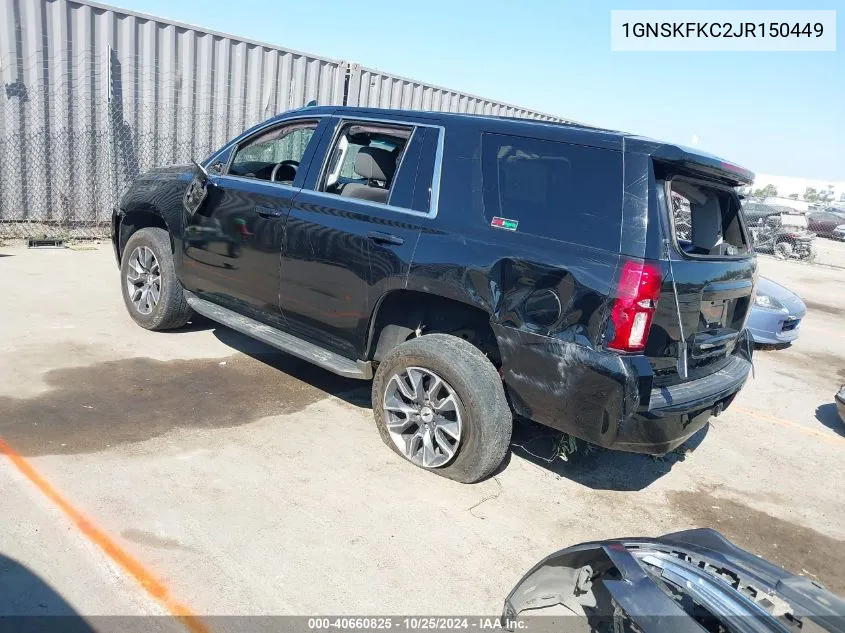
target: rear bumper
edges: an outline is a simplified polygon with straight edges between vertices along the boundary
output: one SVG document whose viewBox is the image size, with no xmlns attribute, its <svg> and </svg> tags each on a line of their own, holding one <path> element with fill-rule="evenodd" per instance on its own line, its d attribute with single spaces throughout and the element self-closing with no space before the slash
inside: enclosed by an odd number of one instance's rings
<svg viewBox="0 0 845 633">
<path fill-rule="evenodd" d="M 669 387 L 662 387 L 651 390 L 648 406 L 640 408 L 623 426 L 617 436 L 614 448 L 627 451 L 663 454 L 678 446 L 706 425 L 711 416 L 718 415 L 729 406 L 738 392 L 744 385 L 751 371 L 751 362 L 743 356 L 734 355 L 725 367 L 707 376 Z"/>
<path fill-rule="evenodd" d="M 751 363 L 742 340 L 726 366 L 710 375 L 675 386 L 652 389 L 653 375 L 650 362 L 643 356 L 625 356 L 591 349 L 583 345 L 493 324 L 502 356 L 504 379 L 513 408 L 517 414 L 607 448 L 640 453 L 663 454 L 681 444 L 705 425 L 711 416 L 724 410 L 744 384 L 751 370 Z"/>
</svg>

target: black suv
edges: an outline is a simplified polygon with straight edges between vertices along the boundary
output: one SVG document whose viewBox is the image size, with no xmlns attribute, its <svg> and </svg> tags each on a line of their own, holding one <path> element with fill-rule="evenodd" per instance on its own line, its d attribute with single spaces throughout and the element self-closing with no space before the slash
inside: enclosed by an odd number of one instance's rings
<svg viewBox="0 0 845 633">
<path fill-rule="evenodd" d="M 601 129 L 497 117 L 338 107 L 308 107 L 280 115 L 243 133 L 200 164 L 154 170 L 136 179 L 113 214 L 113 237 L 127 309 L 139 326 L 154 330 L 183 327 L 194 311 L 338 374 L 373 381 L 372 400 L 377 426 L 386 444 L 413 463 L 459 481 L 473 482 L 492 474 L 507 453 L 514 413 L 608 448 L 662 455 L 683 442 L 731 402 L 751 370 L 751 344 L 744 327 L 753 296 L 757 267 L 734 188 L 752 182 L 752 173 L 716 158 L 652 140 Z M 675 230 L 678 212 L 683 214 L 683 230 Z"/>
</svg>

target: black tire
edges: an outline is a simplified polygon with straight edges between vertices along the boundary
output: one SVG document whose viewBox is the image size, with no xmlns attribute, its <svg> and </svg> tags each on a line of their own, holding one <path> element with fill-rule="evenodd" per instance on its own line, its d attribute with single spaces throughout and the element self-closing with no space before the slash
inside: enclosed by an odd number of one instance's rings
<svg viewBox="0 0 845 633">
<path fill-rule="evenodd" d="M 456 393 L 463 426 L 461 440 L 453 459 L 442 467 L 429 469 L 434 473 L 464 483 L 478 482 L 493 473 L 506 456 L 510 442 L 513 420 L 501 379 L 495 367 L 482 352 L 464 339 L 444 334 L 429 334 L 409 340 L 392 349 L 379 365 L 373 381 L 372 398 L 376 424 L 383 441 L 400 456 L 405 457 L 392 440 L 385 423 L 384 401 L 385 391 L 392 376 L 408 367 L 420 367 L 434 372 L 448 383 Z"/>
<path fill-rule="evenodd" d="M 787 260 L 791 258 L 794 250 L 792 244 L 786 241 L 782 241 L 775 244 L 773 251 L 774 256 L 778 259 Z"/>
<path fill-rule="evenodd" d="M 129 239 L 123 251 L 121 259 L 121 285 L 124 302 L 131 317 L 137 324 L 146 329 L 156 331 L 167 330 L 182 327 L 192 318 L 193 312 L 186 301 L 181 283 L 175 273 L 170 241 L 167 231 L 160 228 L 149 227 L 138 230 Z M 151 249 L 159 263 L 160 279 L 160 295 L 157 303 L 149 314 L 143 314 L 130 299 L 127 281 L 130 256 L 136 248 L 145 246 Z"/>
</svg>

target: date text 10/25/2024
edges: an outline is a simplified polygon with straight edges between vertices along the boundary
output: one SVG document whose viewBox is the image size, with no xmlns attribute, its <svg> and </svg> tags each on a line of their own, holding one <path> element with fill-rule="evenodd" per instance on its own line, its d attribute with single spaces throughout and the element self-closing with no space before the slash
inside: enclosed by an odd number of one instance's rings
<svg viewBox="0 0 845 633">
<path fill-rule="evenodd" d="M 421 631 L 489 630 L 512 631 L 520 631 L 527 630 L 528 624 L 526 620 L 497 617 L 447 617 L 437 616 L 387 617 L 356 617 L 317 617 L 308 619 L 307 626 L 309 631 L 354 630 L 363 631 L 378 631 L 382 630 L 405 631 Z"/>
</svg>

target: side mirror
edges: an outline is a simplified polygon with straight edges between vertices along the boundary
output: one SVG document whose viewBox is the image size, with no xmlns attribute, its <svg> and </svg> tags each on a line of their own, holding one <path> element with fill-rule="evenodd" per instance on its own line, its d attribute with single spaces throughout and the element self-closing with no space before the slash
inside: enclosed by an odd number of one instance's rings
<svg viewBox="0 0 845 633">
<path fill-rule="evenodd" d="M 192 215 L 196 213 L 202 205 L 208 194 L 208 186 L 212 184 L 207 170 L 200 164 L 196 161 L 192 160 L 197 172 L 192 179 L 185 192 L 183 199 L 183 204 L 188 214 Z"/>
</svg>

